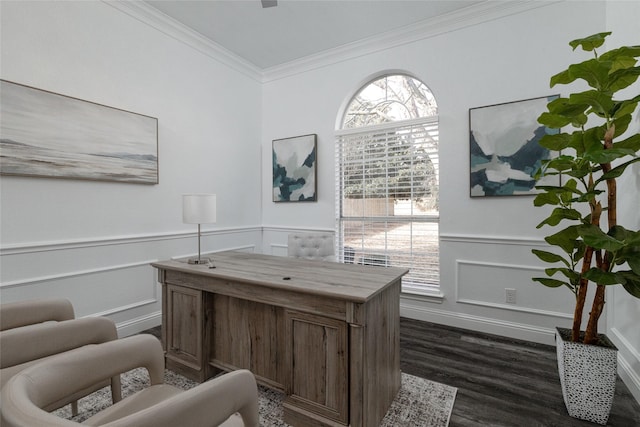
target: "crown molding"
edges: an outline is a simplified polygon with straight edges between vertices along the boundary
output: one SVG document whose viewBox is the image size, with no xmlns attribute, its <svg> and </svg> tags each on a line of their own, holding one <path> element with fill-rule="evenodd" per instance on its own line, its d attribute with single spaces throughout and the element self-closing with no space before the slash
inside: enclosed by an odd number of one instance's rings
<svg viewBox="0 0 640 427">
<path fill-rule="evenodd" d="M 174 19 L 154 8 L 143 1 L 115 0 L 101 0 L 106 4 L 120 11 L 178 41 L 223 64 L 259 82 L 263 80 L 262 70 L 258 67 L 228 50 Z"/>
<path fill-rule="evenodd" d="M 259 82 L 264 83 L 288 77 L 410 43 L 430 38 L 449 32 L 465 28 L 561 2 L 567 0 L 489 0 L 446 14 L 374 36 L 269 68 L 262 69 L 253 64 L 154 8 L 143 1 L 115 0 L 101 0 L 106 4 L 120 11 L 231 68 Z"/>
<path fill-rule="evenodd" d="M 280 65 L 263 69 L 263 82 L 269 82 L 356 58 L 410 43 L 433 37 L 449 32 L 469 27 L 557 3 L 564 0 L 524 0 L 520 1 L 500 0 L 488 0 L 459 10 L 384 33 L 328 50 Z"/>
</svg>

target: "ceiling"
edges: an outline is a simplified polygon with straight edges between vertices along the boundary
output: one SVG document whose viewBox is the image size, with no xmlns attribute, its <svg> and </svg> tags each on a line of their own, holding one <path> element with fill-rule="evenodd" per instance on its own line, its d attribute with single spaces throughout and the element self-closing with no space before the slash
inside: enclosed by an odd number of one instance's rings
<svg viewBox="0 0 640 427">
<path fill-rule="evenodd" d="M 441 0 L 279 0 L 276 7 L 263 8 L 260 0 L 147 0 L 149 5 L 258 67 L 262 69 L 273 67 L 325 51 L 399 29 L 471 6 L 483 1 Z"/>
</svg>

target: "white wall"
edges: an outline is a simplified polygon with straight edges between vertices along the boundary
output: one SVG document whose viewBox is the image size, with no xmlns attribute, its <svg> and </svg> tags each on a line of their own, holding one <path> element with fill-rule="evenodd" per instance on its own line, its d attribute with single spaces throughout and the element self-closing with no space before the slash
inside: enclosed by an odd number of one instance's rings
<svg viewBox="0 0 640 427">
<path fill-rule="evenodd" d="M 203 251 L 235 247 L 260 248 L 260 158 L 259 154 L 261 83 L 103 2 L 23 2 L 1 1 L 1 78 L 7 80 L 159 118 L 159 185 L 146 185 L 2 176 L 1 180 L 1 297 L 3 302 L 53 294 L 71 298 L 78 316 L 105 314 L 116 320 L 121 334 L 129 334 L 160 323 L 159 291 L 150 261 L 197 253 L 196 226 L 181 223 L 181 194 L 189 192 L 210 192 L 218 194 L 218 223 L 204 226 Z"/>
<path fill-rule="evenodd" d="M 570 326 L 574 296 L 567 290 L 551 290 L 533 282 L 530 277 L 544 274 L 544 266 L 531 253 L 531 249 L 544 246 L 545 231 L 534 228 L 545 216 L 541 210 L 532 210 L 533 197 L 469 198 L 468 108 L 567 92 L 565 87 L 549 88 L 549 77 L 587 55 L 572 52 L 569 41 L 611 28 L 625 33 L 624 43 L 637 44 L 637 20 L 627 12 L 628 2 L 618 2 L 611 8 L 604 2 L 587 2 L 531 3 L 527 10 L 452 29 L 394 46 L 384 45 L 332 61 L 323 56 L 314 67 L 307 60 L 297 72 L 292 68 L 280 73 L 271 73 L 263 89 L 262 155 L 263 167 L 263 251 L 278 254 L 285 250 L 287 233 L 293 229 L 334 229 L 334 131 L 345 103 L 365 83 L 390 70 L 402 71 L 421 79 L 434 93 L 439 106 L 440 128 L 441 287 L 444 298 L 434 300 L 403 297 L 401 303 L 402 315 L 450 325 L 551 344 L 555 326 Z M 319 203 L 276 204 L 271 202 L 270 152 L 273 139 L 310 133 L 318 133 Z M 608 313 L 616 312 L 614 328 L 627 376 L 637 379 L 639 371 L 639 335 L 630 326 L 638 320 L 638 301 L 623 300 L 616 293 Z M 628 213 L 637 224 L 640 182 L 637 177 L 626 183 L 625 201 Z M 505 288 L 516 288 L 517 304 L 505 304 Z M 630 387 L 640 390 L 635 379 Z M 608 20 L 607 13 L 616 13 Z"/>
<path fill-rule="evenodd" d="M 607 333 L 619 349 L 619 363 L 624 368 L 619 370 L 626 384 L 629 384 L 636 400 L 640 401 L 640 333 L 638 329 L 638 319 L 640 319 L 640 299 L 631 298 L 622 287 L 612 287 L 607 294 Z M 640 45 L 640 32 L 637 25 L 640 20 L 640 2 L 610 2 L 607 6 L 607 30 L 614 32 L 609 38 L 607 47 L 612 48 L 625 45 Z M 636 164 L 618 181 L 618 222 L 629 229 L 640 230 L 639 200 L 640 184 L 640 164 Z M 637 110 L 626 136 L 636 133 L 640 133 L 640 110 Z M 620 93 L 620 99 L 624 96 L 630 98 L 640 93 L 640 82 L 636 82 L 633 86 Z M 620 25 L 625 22 L 636 23 L 628 26 Z"/>
</svg>

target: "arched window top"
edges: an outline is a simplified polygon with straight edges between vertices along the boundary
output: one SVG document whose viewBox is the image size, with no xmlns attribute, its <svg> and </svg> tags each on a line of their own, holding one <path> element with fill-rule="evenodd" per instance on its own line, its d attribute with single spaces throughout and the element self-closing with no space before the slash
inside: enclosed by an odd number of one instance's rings
<svg viewBox="0 0 640 427">
<path fill-rule="evenodd" d="M 437 106 L 434 96 L 426 85 L 417 79 L 401 74 L 395 74 L 379 78 L 365 85 L 352 99 L 347 107 L 342 125 L 342 129 L 356 128 L 425 117 L 437 116 Z"/>
</svg>

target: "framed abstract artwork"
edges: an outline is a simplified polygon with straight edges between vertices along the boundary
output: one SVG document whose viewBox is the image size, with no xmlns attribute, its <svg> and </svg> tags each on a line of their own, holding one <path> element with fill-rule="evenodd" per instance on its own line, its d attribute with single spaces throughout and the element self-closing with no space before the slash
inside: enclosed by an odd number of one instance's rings
<svg viewBox="0 0 640 427">
<path fill-rule="evenodd" d="M 549 150 L 539 145 L 540 139 L 546 134 L 558 133 L 558 129 L 550 129 L 538 123 L 537 119 L 546 109 L 547 103 L 559 97 L 557 95 L 542 97 L 469 109 L 470 151 L 470 197 L 529 195 L 537 193 L 535 185 L 558 185 L 560 179 L 556 176 L 546 177 L 539 181 L 535 180 L 534 175 L 543 160 L 548 159 L 551 154 Z"/>
<path fill-rule="evenodd" d="M 317 158 L 316 154 L 317 146 L 317 134 L 305 135 L 281 139 L 272 140 L 273 187 L 273 202 L 309 202 L 317 201 L 316 181 L 317 177 Z"/>
<path fill-rule="evenodd" d="M 0 174 L 5 175 L 113 181 L 128 183 L 158 184 L 158 119 L 151 117 L 7 81 L 1 79 L 0 118 Z"/>
</svg>

